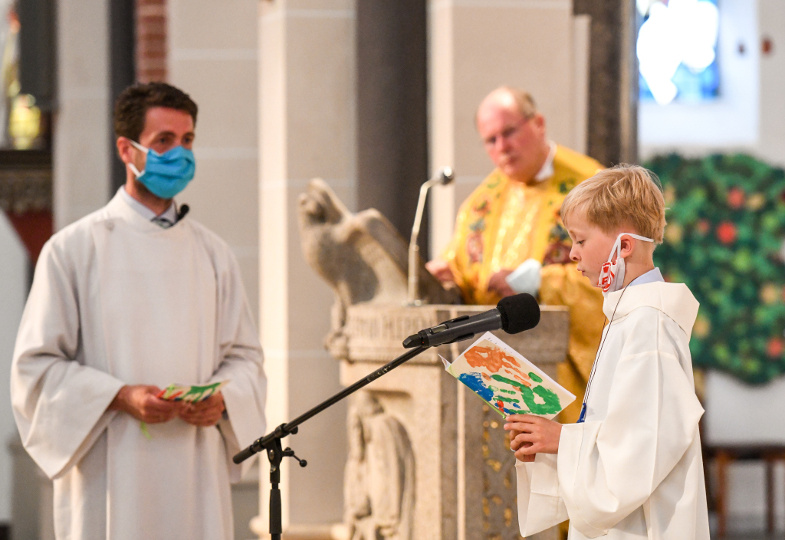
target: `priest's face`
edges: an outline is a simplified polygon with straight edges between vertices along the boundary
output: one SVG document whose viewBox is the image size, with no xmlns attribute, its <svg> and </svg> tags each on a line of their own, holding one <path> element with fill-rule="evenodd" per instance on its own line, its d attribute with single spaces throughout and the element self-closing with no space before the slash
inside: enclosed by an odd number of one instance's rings
<svg viewBox="0 0 785 540">
<path fill-rule="evenodd" d="M 478 109 L 476 120 L 478 131 L 486 151 L 495 166 L 512 179 L 526 183 L 532 183 L 548 155 L 549 147 L 546 139 L 544 118 L 539 112 L 526 117 L 522 114 L 512 96 L 505 93 L 495 93 L 485 99 Z"/>
<path fill-rule="evenodd" d="M 594 286 L 599 286 L 599 278 L 602 266 L 607 261 L 616 239 L 617 234 L 608 233 L 588 221 L 583 211 L 579 208 L 564 216 L 563 220 L 572 241 L 572 246 L 570 252 L 570 259 L 577 264 L 577 268 L 590 282 Z"/>
</svg>

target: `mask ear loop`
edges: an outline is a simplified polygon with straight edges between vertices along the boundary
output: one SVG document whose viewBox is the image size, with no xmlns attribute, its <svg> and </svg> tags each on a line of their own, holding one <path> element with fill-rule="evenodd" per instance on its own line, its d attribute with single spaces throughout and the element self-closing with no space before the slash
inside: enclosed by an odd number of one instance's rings
<svg viewBox="0 0 785 540">
<path fill-rule="evenodd" d="M 620 233 L 615 242 L 612 248 L 610 256 L 608 262 L 615 263 L 618 259 L 621 253 L 622 248 L 621 243 L 623 236 L 628 236 L 638 240 L 651 242 L 655 242 L 653 239 L 632 233 Z M 615 251 L 616 261 L 613 260 Z"/>
<path fill-rule="evenodd" d="M 655 241 L 651 238 L 645 237 L 644 236 L 633 233 L 620 233 L 620 234 L 617 240 L 618 240 L 619 244 L 619 251 L 621 251 L 621 237 L 624 236 L 629 236 L 635 239 L 642 241 L 650 242 L 654 242 Z"/>
<path fill-rule="evenodd" d="M 149 153 L 150 149 L 131 139 L 128 139 L 131 144 L 139 150 L 145 152 L 145 154 Z"/>
<path fill-rule="evenodd" d="M 621 243 L 622 235 L 620 234 L 613 246 L 608 262 L 615 265 L 618 261 L 618 259 L 621 255 L 622 246 Z"/>
<path fill-rule="evenodd" d="M 134 164 L 129 162 L 128 164 L 127 164 L 130 169 L 135 175 L 138 179 L 140 177 L 142 173 L 136 168 Z"/>
<path fill-rule="evenodd" d="M 145 153 L 145 155 L 149 154 L 150 150 L 149 148 L 143 146 L 132 139 L 127 140 L 136 148 L 141 151 Z M 139 171 L 131 161 L 127 165 L 135 175 L 138 179 L 143 173 Z"/>
</svg>

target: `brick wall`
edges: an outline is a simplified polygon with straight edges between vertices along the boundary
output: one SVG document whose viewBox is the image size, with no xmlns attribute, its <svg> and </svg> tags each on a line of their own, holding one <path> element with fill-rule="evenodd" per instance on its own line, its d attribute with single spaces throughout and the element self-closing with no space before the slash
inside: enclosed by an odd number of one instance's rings
<svg viewBox="0 0 785 540">
<path fill-rule="evenodd" d="M 136 0 L 136 80 L 142 82 L 159 81 L 167 81 L 167 33 L 166 0 Z"/>
</svg>

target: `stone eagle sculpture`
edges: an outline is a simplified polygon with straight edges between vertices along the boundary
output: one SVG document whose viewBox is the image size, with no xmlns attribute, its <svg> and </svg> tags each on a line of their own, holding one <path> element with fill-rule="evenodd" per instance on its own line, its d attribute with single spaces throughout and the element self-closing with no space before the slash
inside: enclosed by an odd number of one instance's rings
<svg viewBox="0 0 785 540">
<path fill-rule="evenodd" d="M 335 358 L 346 358 L 348 354 L 346 338 L 342 331 L 346 318 L 346 307 L 361 303 L 370 303 L 403 305 L 407 302 L 408 282 L 408 245 L 398 231 L 378 210 L 372 208 L 354 214 L 348 210 L 323 179 L 315 179 L 310 182 L 306 191 L 300 195 L 298 214 L 302 248 L 305 259 L 316 272 L 328 283 L 335 293 L 335 301 L 332 311 L 332 328 L 324 344 Z M 458 291 L 445 289 L 425 268 L 422 262 L 418 261 L 419 298 L 428 303 L 454 304 L 460 302 Z"/>
</svg>

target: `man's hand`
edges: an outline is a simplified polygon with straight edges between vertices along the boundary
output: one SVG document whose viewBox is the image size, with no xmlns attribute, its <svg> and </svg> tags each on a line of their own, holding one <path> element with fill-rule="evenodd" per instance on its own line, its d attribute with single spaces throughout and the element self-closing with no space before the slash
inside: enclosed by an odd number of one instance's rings
<svg viewBox="0 0 785 540">
<path fill-rule="evenodd" d="M 447 284 L 454 283 L 454 278 L 448 262 L 441 259 L 434 259 L 425 264 L 426 269 L 443 284 Z"/>
<path fill-rule="evenodd" d="M 150 424 L 166 422 L 176 417 L 182 405 L 180 402 L 167 401 L 157 397 L 161 389 L 153 385 L 126 385 L 121 388 L 109 406 L 107 410 L 118 410 L 129 414 L 139 420 Z"/>
<path fill-rule="evenodd" d="M 511 443 L 510 447 L 519 461 L 528 462 L 534 461 L 535 453 L 547 453 L 556 454 L 558 450 L 562 424 L 531 414 L 511 415 L 507 417 L 504 429 L 510 432 Z"/>
<path fill-rule="evenodd" d="M 494 292 L 499 296 L 503 298 L 509 296 L 515 295 L 516 293 L 509 285 L 506 280 L 507 276 L 511 274 L 514 270 L 502 269 L 493 274 L 489 279 L 488 288 L 488 292 Z"/>
<path fill-rule="evenodd" d="M 180 418 L 186 422 L 193 425 L 203 427 L 209 427 L 215 425 L 221 419 L 225 406 L 222 394 L 220 391 L 205 400 L 194 403 L 186 403 L 179 411 Z"/>
</svg>

